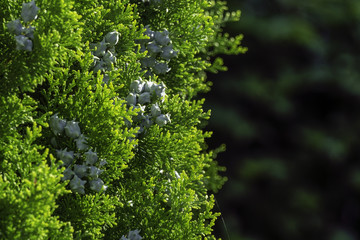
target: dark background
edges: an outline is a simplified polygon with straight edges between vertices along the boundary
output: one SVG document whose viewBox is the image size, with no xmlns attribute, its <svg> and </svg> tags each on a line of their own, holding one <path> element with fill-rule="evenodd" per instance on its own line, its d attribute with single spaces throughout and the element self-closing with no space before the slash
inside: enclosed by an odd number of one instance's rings
<svg viewBox="0 0 360 240">
<path fill-rule="evenodd" d="M 216 196 L 222 216 L 217 222 L 216 235 L 222 239 L 271 240 L 351 240 L 360 239 L 360 35 L 360 0 L 234 0 L 228 2 L 229 10 L 242 10 L 242 17 L 239 22 L 228 24 L 224 30 L 234 35 L 244 34 L 243 46 L 249 47 L 248 53 L 237 56 L 223 56 L 229 71 L 207 77 L 214 83 L 211 91 L 203 96 L 207 99 L 205 109 L 212 109 L 212 117 L 206 130 L 214 131 L 213 137 L 208 141 L 210 148 L 215 148 L 224 142 L 227 146 L 227 151 L 218 155 L 220 165 L 226 166 L 228 181 Z"/>
</svg>

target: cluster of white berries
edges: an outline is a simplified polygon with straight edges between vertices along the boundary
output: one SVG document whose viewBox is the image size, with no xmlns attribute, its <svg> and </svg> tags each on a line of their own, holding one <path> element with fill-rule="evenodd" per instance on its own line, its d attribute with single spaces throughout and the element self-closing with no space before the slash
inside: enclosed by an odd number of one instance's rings
<svg viewBox="0 0 360 240">
<path fill-rule="evenodd" d="M 141 240 L 142 238 L 139 234 L 140 230 L 136 230 L 138 229 L 131 231 L 129 231 L 129 232 L 127 237 L 126 237 L 123 235 L 120 240 Z"/>
<path fill-rule="evenodd" d="M 146 2 L 150 3 L 154 3 L 158 4 L 161 3 L 161 0 L 143 0 L 141 1 L 145 3 Z"/>
<path fill-rule="evenodd" d="M 136 40 L 136 43 L 140 44 L 141 48 L 140 47 L 140 52 L 148 51 L 148 55 L 144 58 L 140 60 L 143 71 L 146 71 L 144 76 L 150 76 L 154 73 L 158 75 L 164 74 L 170 71 L 168 64 L 172 58 L 177 56 L 178 52 L 174 50 L 169 37 L 169 31 L 165 30 L 161 32 L 159 31 L 153 31 L 146 25 L 144 34 L 150 38 L 148 39 L 141 39 Z"/>
<path fill-rule="evenodd" d="M 120 35 L 117 31 L 113 31 L 106 34 L 102 41 L 98 43 L 90 45 L 94 58 L 94 62 L 93 71 L 95 74 L 99 71 L 104 74 L 104 80 L 103 78 L 104 83 L 108 83 L 109 77 L 105 72 L 107 71 L 111 71 L 113 66 L 116 62 L 116 54 L 115 45 L 118 43 Z"/>
<path fill-rule="evenodd" d="M 87 144 L 86 137 L 81 132 L 78 122 L 72 121 L 67 121 L 59 118 L 57 113 L 50 118 L 50 128 L 56 137 L 66 136 L 75 141 L 77 152 L 67 150 L 67 148 L 60 150 L 56 150 L 57 158 L 61 160 L 66 168 L 63 174 L 62 181 L 70 180 L 69 185 L 72 191 L 82 194 L 85 194 L 85 185 L 87 182 L 90 189 L 96 192 L 100 192 L 102 190 L 106 190 L 107 186 L 105 186 L 103 181 L 98 176 L 105 170 L 100 170 L 100 167 L 104 166 L 107 162 L 104 160 L 98 158 L 97 153 L 92 151 Z M 54 146 L 58 148 L 58 143 L 54 136 L 51 141 Z"/>
<path fill-rule="evenodd" d="M 11 21 L 6 25 L 9 30 L 12 34 L 15 34 L 16 48 L 18 50 L 32 51 L 33 45 L 33 43 L 35 27 L 31 26 L 30 22 L 36 19 L 39 9 L 36 5 L 34 0 L 30 2 L 22 4 L 22 9 L 21 16 L 24 22 L 28 26 L 24 27 L 22 24 L 19 19 L 18 19 Z"/>
<path fill-rule="evenodd" d="M 163 83 L 157 84 L 151 81 L 144 81 L 140 78 L 134 81 L 130 85 L 130 92 L 126 99 L 128 107 L 132 108 L 139 109 L 138 115 L 133 118 L 133 122 L 140 127 L 139 134 L 144 132 L 145 128 L 150 126 L 154 123 L 162 127 L 171 122 L 169 114 L 162 114 L 159 103 L 163 102 L 166 95 L 165 91 L 166 87 Z M 130 122 L 126 123 L 130 126 Z"/>
</svg>

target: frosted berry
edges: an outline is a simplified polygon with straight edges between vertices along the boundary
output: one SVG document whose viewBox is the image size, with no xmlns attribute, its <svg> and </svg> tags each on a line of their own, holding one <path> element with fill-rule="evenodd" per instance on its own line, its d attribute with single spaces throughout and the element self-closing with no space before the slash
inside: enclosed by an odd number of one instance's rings
<svg viewBox="0 0 360 240">
<path fill-rule="evenodd" d="M 159 46 L 154 42 L 152 42 L 148 44 L 147 47 L 148 51 L 152 54 L 156 54 L 161 52 L 162 51 L 160 46 Z"/>
<path fill-rule="evenodd" d="M 86 182 L 85 180 L 81 180 L 78 176 L 74 175 L 74 177 L 70 182 L 70 189 L 71 187 L 72 191 L 77 192 L 81 194 L 85 194 L 84 186 Z"/>
<path fill-rule="evenodd" d="M 150 41 L 152 41 L 155 35 L 155 32 L 150 29 L 148 25 L 146 26 L 145 27 L 146 31 L 144 33 L 145 35 L 150 37 Z"/>
<path fill-rule="evenodd" d="M 83 178 L 81 177 L 87 176 L 87 171 L 88 167 L 84 165 L 74 165 L 74 171 L 78 177 Z"/>
<path fill-rule="evenodd" d="M 29 26 L 31 27 L 25 28 L 24 27 L 23 33 L 25 36 L 31 39 L 35 39 L 34 38 L 35 27 Z"/>
<path fill-rule="evenodd" d="M 21 16 L 24 21 L 25 22 L 29 22 L 36 19 L 37 17 L 38 11 L 40 10 L 36 5 L 34 0 L 30 1 L 32 2 L 27 3 L 23 3 L 22 5 L 22 9 Z"/>
<path fill-rule="evenodd" d="M 15 19 L 17 20 L 10 21 L 10 22 L 6 24 L 7 27 L 10 32 L 11 33 L 17 35 L 21 35 L 24 29 L 24 28 L 21 23 L 19 19 Z"/>
<path fill-rule="evenodd" d="M 170 46 L 166 46 L 162 48 L 162 52 L 160 56 L 164 59 L 169 61 L 172 58 L 177 56 L 177 51 L 174 51 L 172 45 L 168 45 Z"/>
<path fill-rule="evenodd" d="M 73 171 L 69 168 L 66 168 L 64 172 L 63 173 L 63 177 L 60 179 L 63 181 L 67 180 L 71 180 L 74 175 L 75 175 Z"/>
<path fill-rule="evenodd" d="M 164 83 L 160 83 L 162 84 L 158 84 L 155 89 L 155 91 L 156 95 L 160 98 L 163 98 L 165 95 L 166 97 L 166 95 L 165 91 L 166 87 Z"/>
<path fill-rule="evenodd" d="M 86 150 L 88 147 L 86 139 L 87 139 L 82 133 L 76 140 L 75 138 L 76 145 L 78 150 Z"/>
<path fill-rule="evenodd" d="M 15 36 L 16 44 L 16 49 L 19 50 L 32 51 L 33 44 L 31 40 L 27 37 L 23 35 L 17 35 L 19 36 Z"/>
<path fill-rule="evenodd" d="M 63 132 L 66 125 L 66 120 L 60 119 L 57 114 L 54 114 L 54 115 L 50 117 L 50 127 L 54 134 L 57 135 L 61 134 Z"/>
<path fill-rule="evenodd" d="M 93 152 L 91 149 L 89 150 L 88 151 L 84 153 L 86 162 L 87 165 L 91 165 L 95 164 L 98 160 L 98 157 L 96 152 Z"/>
<path fill-rule="evenodd" d="M 94 73 L 97 73 L 99 71 L 103 72 L 107 66 L 106 62 L 101 59 L 101 60 L 95 62 L 96 64 L 93 70 Z"/>
<path fill-rule="evenodd" d="M 168 114 L 161 114 L 161 115 L 157 117 L 155 121 L 157 125 L 158 124 L 161 128 L 162 127 L 171 122 L 170 117 L 170 115 Z"/>
<path fill-rule="evenodd" d="M 115 64 L 116 62 L 116 57 L 109 51 L 107 51 L 104 56 L 103 59 L 103 61 L 108 65 L 106 66 L 110 66 L 111 68 L 111 64 Z"/>
<path fill-rule="evenodd" d="M 78 122 L 72 121 L 68 121 L 66 124 L 65 129 L 64 127 L 65 131 L 65 132 L 67 136 L 74 139 L 79 137 L 81 133 L 80 130 L 80 126 L 79 128 Z"/>
<path fill-rule="evenodd" d="M 96 192 L 100 192 L 102 189 L 106 190 L 107 186 L 105 186 L 103 181 L 100 179 L 94 179 L 96 180 L 92 180 L 88 183 L 90 183 L 90 189 Z"/>
<path fill-rule="evenodd" d="M 133 81 L 130 85 L 130 91 L 134 92 L 135 93 L 141 93 L 143 91 L 145 83 L 140 80 L 137 80 Z"/>
<path fill-rule="evenodd" d="M 107 164 L 107 161 L 105 159 L 101 159 L 99 165 L 99 167 L 101 167 Z"/>
<path fill-rule="evenodd" d="M 149 92 L 145 92 L 141 94 L 140 94 L 138 98 L 138 102 L 141 104 L 150 103 L 150 94 Z"/>
<path fill-rule="evenodd" d="M 118 43 L 120 34 L 116 31 L 112 31 L 114 32 L 110 32 L 106 34 L 105 39 L 106 43 L 107 43 L 111 46 L 113 46 L 117 44 Z"/>
<path fill-rule="evenodd" d="M 137 97 L 136 94 L 132 93 L 128 93 L 130 94 L 125 98 L 127 99 L 125 99 L 128 105 L 136 105 L 137 101 Z"/>
<path fill-rule="evenodd" d="M 151 109 L 151 113 L 153 117 L 157 117 L 161 114 L 161 110 L 157 103 L 153 104 L 152 103 Z"/>
<path fill-rule="evenodd" d="M 93 179 L 97 179 L 98 177 L 104 170 L 100 170 L 99 168 L 92 166 L 89 168 L 89 172 L 88 177 L 92 178 Z"/>
<path fill-rule="evenodd" d="M 125 238 L 124 234 L 120 240 L 141 240 L 142 238 L 139 234 L 140 231 L 136 229 L 137 230 L 129 231 L 127 238 L 126 236 Z"/>
<path fill-rule="evenodd" d="M 164 74 L 170 71 L 171 70 L 168 66 L 167 63 L 156 63 L 154 67 L 153 68 L 153 72 L 154 70 L 155 74 Z"/>
<path fill-rule="evenodd" d="M 103 39 L 102 41 L 98 43 L 93 45 L 96 49 L 93 53 L 93 55 L 94 55 L 100 58 L 104 56 L 106 52 L 107 48 L 107 46 L 105 40 Z"/>
<path fill-rule="evenodd" d="M 72 151 L 67 151 L 66 147 L 65 149 L 61 150 L 56 150 L 57 154 L 57 158 L 61 160 L 62 162 L 63 160 L 64 165 L 67 166 L 68 166 L 73 162 L 74 158 L 74 152 Z"/>
<path fill-rule="evenodd" d="M 159 45 L 164 46 L 168 45 L 171 41 L 168 35 L 170 33 L 166 30 L 162 31 L 164 32 L 156 32 L 154 38 L 155 36 L 155 40 Z"/>
<path fill-rule="evenodd" d="M 145 84 L 144 89 L 144 91 L 149 92 L 151 94 L 155 91 L 156 87 L 156 84 L 155 83 L 151 81 L 147 81 Z"/>
</svg>

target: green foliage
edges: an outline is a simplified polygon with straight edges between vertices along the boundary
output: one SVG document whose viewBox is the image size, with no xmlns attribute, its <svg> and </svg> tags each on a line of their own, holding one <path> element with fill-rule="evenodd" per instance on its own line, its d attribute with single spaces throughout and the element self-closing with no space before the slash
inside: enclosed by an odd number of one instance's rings
<svg viewBox="0 0 360 240">
<path fill-rule="evenodd" d="M 211 40 L 209 45 L 201 51 L 208 57 L 208 61 L 210 57 L 214 57 L 219 54 L 225 54 L 229 55 L 234 54 L 245 53 L 248 48 L 240 46 L 241 40 L 243 39 L 243 35 L 238 35 L 234 37 L 230 37 L 229 33 L 222 33 L 222 27 L 229 23 L 239 21 L 241 13 L 240 10 L 233 12 L 227 12 L 228 8 L 225 1 L 210 1 L 210 4 L 207 9 L 207 14 L 213 17 L 213 29 L 214 33 Z M 207 69 L 209 72 L 216 73 L 219 71 L 225 71 L 228 69 L 223 64 L 222 58 L 216 57 L 211 66 Z"/>
<path fill-rule="evenodd" d="M 214 200 L 212 193 L 220 189 L 226 180 L 217 173 L 225 170 L 215 162 L 216 153 L 220 150 L 209 151 L 205 141 L 212 134 L 201 130 L 211 113 L 202 111 L 203 100 L 192 100 L 197 93 L 209 90 L 205 72 L 225 69 L 220 59 L 215 60 L 211 68 L 210 58 L 220 53 L 235 54 L 242 52 L 240 45 L 241 36 L 234 39 L 220 33 L 224 23 L 230 18 L 219 17 L 227 10 L 225 4 L 205 1 L 172 0 L 150 3 L 124 1 L 98 1 L 38 0 L 34 3 L 40 9 L 35 18 L 28 23 L 21 19 L 23 1 L 8 0 L 0 2 L 0 239 L 119 239 L 130 231 L 138 229 L 143 239 L 214 239 L 212 228 L 219 214 L 213 212 Z M 85 151 L 76 144 L 77 137 L 71 137 L 62 124 L 58 125 L 60 133 L 49 123 L 51 117 L 56 115 L 60 120 L 77 121 L 88 147 L 108 163 L 101 167 L 101 180 L 107 185 L 100 192 L 88 191 L 91 179 L 81 180 L 87 188 L 84 194 L 72 191 L 71 181 L 81 177 L 75 169 L 65 181 L 65 163 L 59 154 L 59 150 L 75 154 L 75 162 L 69 162 L 70 166 L 82 164 L 86 171 L 91 171 L 85 160 Z M 162 126 L 151 124 L 141 133 L 133 120 L 141 115 L 140 105 L 134 107 L 126 101 L 131 83 L 141 77 L 148 81 L 166 84 L 165 95 L 160 103 L 161 111 L 168 114 L 171 120 Z M 145 77 L 141 69 L 140 61 L 148 52 L 141 53 L 137 39 L 146 39 L 144 26 L 150 26 L 153 31 L 168 30 L 173 47 L 180 53 L 170 60 L 171 70 L 165 74 Z M 94 72 L 95 57 L 93 44 L 101 42 L 108 32 L 118 32 L 119 39 L 111 51 L 115 59 L 104 72 Z M 24 29 L 19 33 L 10 32 L 8 23 L 17 19 L 26 27 L 34 26 L 34 37 L 27 37 L 33 47 L 26 51 L 17 49 L 17 36 L 27 36 Z M 234 14 L 232 20 L 238 20 L 239 14 Z"/>
<path fill-rule="evenodd" d="M 71 238 L 72 228 L 69 223 L 59 221 L 59 217 L 53 214 L 56 207 L 56 201 L 58 197 L 66 193 L 63 183 L 59 183 L 61 175 L 61 169 L 58 169 L 54 158 L 49 154 L 49 150 L 41 146 L 34 144 L 34 142 L 40 135 L 42 129 L 34 124 L 33 130 L 27 127 L 23 137 L 9 137 L 1 141 L 1 167 L 0 190 L 1 188 L 0 201 L 1 224 L 0 237 L 3 239 L 46 239 L 50 238 L 55 239 L 67 239 Z"/>
</svg>

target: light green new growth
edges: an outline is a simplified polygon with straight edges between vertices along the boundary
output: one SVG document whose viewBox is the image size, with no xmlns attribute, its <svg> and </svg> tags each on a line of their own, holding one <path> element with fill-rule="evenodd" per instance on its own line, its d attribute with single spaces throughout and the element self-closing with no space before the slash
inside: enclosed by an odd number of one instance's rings
<svg viewBox="0 0 360 240">
<path fill-rule="evenodd" d="M 183 0 L 139 1 L 121 0 L 116 1 L 84 0 L 80 1 L 62 0 L 39 0 L 28 2 L 23 6 L 23 2 L 18 0 L 5 0 L 0 3 L 0 239 L 101 239 L 118 240 L 123 237 L 129 239 L 214 239 L 212 228 L 219 213 L 213 213 L 214 199 L 211 193 L 219 190 L 226 179 L 217 173 L 224 170 L 214 159 L 218 150 L 213 152 L 206 149 L 205 139 L 210 137 L 211 133 L 200 130 L 211 114 L 202 110 L 203 100 L 198 101 L 192 100 L 197 93 L 209 90 L 210 83 L 206 81 L 206 71 L 214 72 L 225 69 L 220 58 L 211 63 L 210 59 L 219 53 L 237 54 L 246 50 L 240 46 L 241 36 L 232 39 L 220 32 L 224 22 L 239 19 L 239 13 L 222 16 L 227 9 L 224 2 Z M 146 25 L 158 34 L 156 43 L 164 48 L 156 56 L 167 68 L 153 71 L 152 75 L 146 76 L 140 61 L 148 56 L 149 42 L 145 52 L 140 49 L 139 39 L 149 39 L 144 33 Z M 138 92 L 131 88 L 133 81 L 141 79 L 152 84 Z M 21 48 L 15 35 L 27 42 Z M 20 28 L 17 19 L 27 28 Z M 151 86 L 161 86 L 160 92 Z"/>
</svg>

